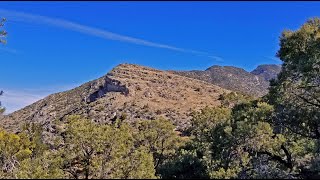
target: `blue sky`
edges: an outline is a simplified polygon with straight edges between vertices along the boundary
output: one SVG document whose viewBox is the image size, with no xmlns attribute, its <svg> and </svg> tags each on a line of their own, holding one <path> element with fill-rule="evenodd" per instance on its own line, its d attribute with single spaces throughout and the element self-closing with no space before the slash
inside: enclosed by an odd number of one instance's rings
<svg viewBox="0 0 320 180">
<path fill-rule="evenodd" d="M 203 69 L 213 65 L 231 65 L 241 67 L 249 71 L 253 69 L 259 64 L 277 64 L 281 62 L 274 57 L 278 47 L 278 37 L 284 29 L 297 29 L 310 17 L 320 16 L 320 2 L 314 2 L 0 2 L 0 17 L 7 17 L 6 29 L 9 33 L 7 38 L 8 44 L 0 47 L 0 69 L 2 76 L 0 80 L 0 88 L 5 90 L 5 96 L 0 98 L 7 107 L 10 113 L 51 93 L 69 89 L 105 74 L 119 63 L 133 63 L 165 70 L 170 69 L 180 70 Z"/>
</svg>

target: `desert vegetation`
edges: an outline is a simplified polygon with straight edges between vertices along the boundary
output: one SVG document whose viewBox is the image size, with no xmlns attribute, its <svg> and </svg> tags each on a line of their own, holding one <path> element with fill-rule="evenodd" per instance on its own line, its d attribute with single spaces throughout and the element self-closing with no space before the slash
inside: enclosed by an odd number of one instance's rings
<svg viewBox="0 0 320 180">
<path fill-rule="evenodd" d="M 120 116 L 115 116 L 109 121 L 102 121 L 74 114 L 58 118 L 49 125 L 25 120 L 19 132 L 14 133 L 2 128 L 0 132 L 0 178 L 67 178 L 82 179 L 105 178 L 175 178 L 179 179 L 202 178 L 218 178 L 229 179 L 238 178 L 320 178 L 320 38 L 320 19 L 314 18 L 309 20 L 296 31 L 284 31 L 280 38 L 280 48 L 277 55 L 283 62 L 280 72 L 276 78 L 270 80 L 269 92 L 261 97 L 253 97 L 237 92 L 221 91 L 220 95 L 213 96 L 221 102 L 213 106 L 207 106 L 200 109 L 190 109 L 190 124 L 183 129 L 177 130 L 174 120 L 163 117 L 152 119 L 137 118 L 128 122 L 128 115 L 124 113 Z M 189 97 L 202 92 L 209 92 L 209 85 L 192 81 L 195 83 L 183 83 L 191 87 L 185 95 Z M 168 91 L 173 90 L 171 80 L 181 77 L 168 72 L 166 81 L 162 82 L 163 78 L 151 79 L 167 86 Z M 142 84 L 135 92 L 140 96 L 147 99 L 156 96 L 151 93 L 147 94 L 142 94 L 141 90 L 147 88 L 148 84 Z M 127 88 L 136 83 L 128 78 L 128 74 L 115 70 L 111 73 L 117 73 L 127 79 Z M 145 104 L 138 102 L 146 111 L 151 108 L 155 110 L 155 103 Z M 115 82 L 114 86 L 106 86 L 105 90 L 120 88 L 121 92 L 127 90 Z M 160 100 L 167 94 L 160 90 L 156 100 Z M 49 142 L 43 132 L 50 132 L 55 135 L 51 137 Z M 139 73 L 151 73 L 161 76 L 158 72 L 145 70 Z M 99 107 L 99 112 L 104 112 L 103 107 Z M 156 110 L 157 114 L 163 114 L 161 110 Z M 167 97 L 168 103 L 174 97 Z M 204 87 L 192 87 L 199 84 Z"/>
</svg>

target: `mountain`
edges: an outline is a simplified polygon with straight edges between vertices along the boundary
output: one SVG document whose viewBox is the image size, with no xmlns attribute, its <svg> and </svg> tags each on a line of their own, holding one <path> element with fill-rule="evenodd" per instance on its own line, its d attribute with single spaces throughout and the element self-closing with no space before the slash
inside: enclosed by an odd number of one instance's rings
<svg viewBox="0 0 320 180">
<path fill-rule="evenodd" d="M 279 74 L 281 70 L 281 66 L 272 64 L 267 64 L 265 65 L 260 65 L 255 69 L 252 71 L 251 70 L 251 74 L 257 75 L 263 77 L 266 81 L 270 81 L 272 79 L 277 77 L 277 74 Z"/>
<path fill-rule="evenodd" d="M 206 106 L 213 107 L 220 105 L 219 95 L 225 92 L 228 93 L 229 91 L 215 85 L 198 80 L 182 76 L 169 72 L 131 64 L 120 64 L 103 77 L 86 83 L 78 87 L 68 91 L 53 94 L 22 109 L 8 115 L 0 119 L 1 125 L 6 129 L 13 131 L 19 131 L 19 129 L 24 122 L 36 122 L 42 124 L 49 133 L 54 133 L 56 128 L 54 122 L 56 120 L 64 121 L 64 116 L 74 114 L 89 118 L 96 122 L 110 122 L 117 117 L 126 116 L 126 121 L 134 121 L 138 119 L 154 119 L 162 117 L 172 120 L 177 125 L 177 129 L 182 129 L 187 126 L 191 110 L 198 110 Z"/>
<path fill-rule="evenodd" d="M 203 71 L 199 70 L 185 71 L 168 71 L 170 72 L 184 76 L 192 78 L 201 80 L 221 87 L 230 90 L 239 92 L 253 96 L 258 97 L 265 95 L 268 92 L 269 82 L 270 79 L 275 78 L 280 71 L 281 67 L 277 65 L 261 65 L 251 72 L 248 72 L 241 68 L 230 66 L 221 66 L 215 65 Z"/>
</svg>

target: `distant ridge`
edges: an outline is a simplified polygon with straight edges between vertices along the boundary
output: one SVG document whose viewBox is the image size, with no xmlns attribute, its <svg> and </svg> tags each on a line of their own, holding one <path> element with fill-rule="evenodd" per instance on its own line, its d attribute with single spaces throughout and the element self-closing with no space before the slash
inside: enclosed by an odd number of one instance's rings
<svg viewBox="0 0 320 180">
<path fill-rule="evenodd" d="M 203 71 L 199 70 L 183 71 L 169 71 L 177 74 L 192 78 L 201 80 L 221 87 L 230 90 L 239 92 L 253 96 L 258 97 L 265 95 L 268 91 L 269 84 L 269 80 L 276 78 L 281 69 L 281 66 L 272 64 L 267 64 L 265 65 L 261 65 L 259 66 L 251 72 L 248 72 L 241 68 L 236 67 L 232 66 L 221 66 L 215 65 L 210 67 Z"/>
</svg>

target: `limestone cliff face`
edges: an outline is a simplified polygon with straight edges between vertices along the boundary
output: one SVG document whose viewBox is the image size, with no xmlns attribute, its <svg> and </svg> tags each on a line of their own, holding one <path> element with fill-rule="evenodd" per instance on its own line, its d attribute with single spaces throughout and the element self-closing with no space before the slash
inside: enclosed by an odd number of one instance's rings
<svg viewBox="0 0 320 180">
<path fill-rule="evenodd" d="M 92 85 L 91 88 L 95 90 L 97 90 L 96 91 L 92 93 L 87 97 L 85 97 L 85 101 L 89 103 L 93 102 L 101 98 L 105 95 L 110 92 L 118 92 L 125 95 L 128 95 L 129 91 L 124 85 L 121 85 L 121 82 L 116 80 L 111 79 L 107 76 L 102 79 L 104 79 L 104 83 L 100 84 L 97 83 Z"/>
<path fill-rule="evenodd" d="M 150 120 L 162 117 L 172 120 L 176 125 L 178 129 L 182 129 L 188 125 L 190 118 L 189 113 L 193 110 L 198 110 L 206 106 L 214 107 L 220 105 L 219 95 L 229 91 L 215 85 L 198 80 L 178 75 L 173 73 L 136 65 L 128 64 L 121 64 L 113 69 L 106 75 L 96 80 L 91 81 L 71 90 L 50 95 L 43 99 L 18 111 L 1 118 L 0 121 L 1 126 L 12 131 L 18 131 L 24 122 L 34 122 L 42 124 L 47 130 L 47 132 L 54 133 L 55 129 L 54 120 L 64 121 L 65 115 L 78 114 L 91 119 L 97 122 L 110 122 L 111 120 L 124 114 L 127 116 L 126 121 L 134 121 L 138 119 L 143 119 Z"/>
</svg>

